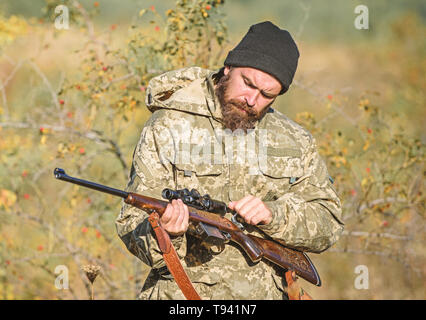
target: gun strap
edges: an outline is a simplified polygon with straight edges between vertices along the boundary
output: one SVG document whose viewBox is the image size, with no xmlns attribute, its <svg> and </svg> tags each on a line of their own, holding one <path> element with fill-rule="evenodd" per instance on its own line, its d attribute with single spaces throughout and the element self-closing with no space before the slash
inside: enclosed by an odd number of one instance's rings
<svg viewBox="0 0 426 320">
<path fill-rule="evenodd" d="M 186 299 L 191 300 L 202 300 L 198 294 L 192 284 L 181 263 L 174 247 L 167 232 L 163 228 L 160 223 L 159 214 L 154 210 L 150 215 L 148 219 L 155 233 L 157 240 L 159 246 L 168 269 L 174 278 L 177 284 L 186 298 Z"/>
<path fill-rule="evenodd" d="M 295 271 L 290 269 L 291 270 L 286 271 L 285 274 L 285 279 L 287 283 L 287 293 L 290 301 L 291 300 L 313 300 L 311 296 L 305 291 L 301 288 L 299 283 L 297 281 L 297 277 Z"/>
</svg>

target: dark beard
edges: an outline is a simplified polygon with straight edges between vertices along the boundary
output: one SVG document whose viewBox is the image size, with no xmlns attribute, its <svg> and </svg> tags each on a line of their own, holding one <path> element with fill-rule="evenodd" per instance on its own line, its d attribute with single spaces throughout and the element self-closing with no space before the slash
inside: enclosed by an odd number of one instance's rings
<svg viewBox="0 0 426 320">
<path fill-rule="evenodd" d="M 265 115 L 269 108 L 269 105 L 263 109 L 260 113 L 248 106 L 245 102 L 241 102 L 237 100 L 233 99 L 226 100 L 226 93 L 230 76 L 229 72 L 227 75 L 223 75 L 219 80 L 217 84 L 215 89 L 215 93 L 219 100 L 222 114 L 223 122 L 224 127 L 229 129 L 233 131 L 237 129 L 242 129 L 245 133 L 247 130 L 254 129 L 257 121 L 261 119 Z M 241 109 L 247 111 L 244 113 L 237 109 Z"/>
</svg>

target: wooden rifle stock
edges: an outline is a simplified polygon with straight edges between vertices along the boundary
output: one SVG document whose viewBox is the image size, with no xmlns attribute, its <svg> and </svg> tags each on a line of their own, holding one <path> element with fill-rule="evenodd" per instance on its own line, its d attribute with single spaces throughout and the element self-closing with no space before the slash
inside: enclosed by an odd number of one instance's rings
<svg viewBox="0 0 426 320">
<path fill-rule="evenodd" d="M 266 239 L 245 233 L 231 221 L 225 218 L 213 213 L 196 209 L 189 206 L 189 220 L 196 223 L 202 223 L 219 229 L 221 233 L 225 235 L 227 240 L 230 240 L 240 246 L 250 258 L 253 263 L 265 259 L 283 268 L 290 270 L 294 270 L 296 274 L 309 282 L 321 287 L 321 280 L 314 266 L 309 258 L 304 252 L 286 247 L 282 240 L 270 238 Z M 54 174 L 57 179 L 73 183 L 124 198 L 124 202 L 149 213 L 156 211 L 161 218 L 169 202 L 131 192 L 127 192 L 105 186 L 85 180 L 74 178 L 67 175 L 63 169 L 56 168 Z"/>
</svg>

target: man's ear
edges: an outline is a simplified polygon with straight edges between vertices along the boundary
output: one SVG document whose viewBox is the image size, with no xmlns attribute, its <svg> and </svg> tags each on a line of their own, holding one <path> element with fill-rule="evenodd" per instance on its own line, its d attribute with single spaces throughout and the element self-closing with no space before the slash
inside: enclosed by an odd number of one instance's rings
<svg viewBox="0 0 426 320">
<path fill-rule="evenodd" d="M 224 69 L 224 75 L 227 75 L 231 69 L 233 67 L 227 66 L 225 66 Z"/>
</svg>

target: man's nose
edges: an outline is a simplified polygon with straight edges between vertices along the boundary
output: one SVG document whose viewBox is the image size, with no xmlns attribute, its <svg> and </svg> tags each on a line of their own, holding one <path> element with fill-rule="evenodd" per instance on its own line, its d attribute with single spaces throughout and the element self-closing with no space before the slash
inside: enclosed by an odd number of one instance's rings
<svg viewBox="0 0 426 320">
<path fill-rule="evenodd" d="M 245 96 L 245 98 L 246 102 L 249 107 L 253 107 L 255 106 L 258 95 L 258 94 L 257 90 L 250 90 Z"/>
</svg>

